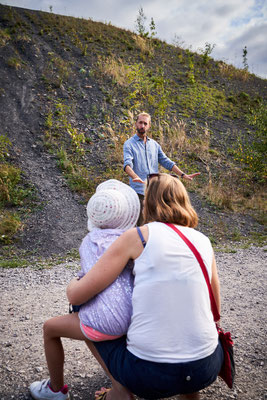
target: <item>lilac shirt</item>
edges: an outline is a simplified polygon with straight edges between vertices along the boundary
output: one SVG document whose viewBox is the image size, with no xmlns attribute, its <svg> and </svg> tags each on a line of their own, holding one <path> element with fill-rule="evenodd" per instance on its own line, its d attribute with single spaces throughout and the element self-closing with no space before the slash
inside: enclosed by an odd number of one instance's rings
<svg viewBox="0 0 267 400">
<path fill-rule="evenodd" d="M 89 326 L 103 333 L 110 335 L 122 335 L 126 333 L 130 323 L 132 312 L 132 302 L 133 280 L 132 270 L 133 268 L 133 262 L 128 262 L 125 268 L 115 281 L 100 293 L 81 306 L 79 313 L 80 320 L 84 325 Z M 95 228 L 85 236 L 79 249 L 81 261 L 81 270 L 78 275 L 80 277 L 84 276 L 92 267 L 109 247 L 123 232 L 123 230 L 113 229 L 103 229 Z"/>
</svg>

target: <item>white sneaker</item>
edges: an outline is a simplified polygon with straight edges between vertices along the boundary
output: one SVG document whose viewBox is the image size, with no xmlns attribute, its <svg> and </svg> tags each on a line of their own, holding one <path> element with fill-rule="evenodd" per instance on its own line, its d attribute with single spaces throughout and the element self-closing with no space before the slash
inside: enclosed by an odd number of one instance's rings
<svg viewBox="0 0 267 400">
<path fill-rule="evenodd" d="M 57 400 L 65 400 L 69 399 L 68 392 L 68 387 L 66 384 L 60 391 L 56 392 L 52 391 L 50 387 L 49 386 L 49 379 L 43 379 L 45 380 L 35 382 L 30 385 L 30 392 L 33 398 L 37 400 L 48 400 L 52 399 Z"/>
</svg>

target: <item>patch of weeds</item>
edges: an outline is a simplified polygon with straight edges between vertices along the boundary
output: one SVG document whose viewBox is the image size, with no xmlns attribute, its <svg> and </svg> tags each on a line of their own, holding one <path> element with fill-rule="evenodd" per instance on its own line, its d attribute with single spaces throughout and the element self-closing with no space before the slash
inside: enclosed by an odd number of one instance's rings
<svg viewBox="0 0 267 400">
<path fill-rule="evenodd" d="M 215 251 L 218 253 L 226 253 L 233 254 L 237 253 L 237 250 L 232 248 L 227 247 L 227 246 L 225 247 L 221 247 L 217 246 L 219 247 L 215 247 Z"/>
<path fill-rule="evenodd" d="M 67 250 L 66 257 L 70 259 L 71 258 L 77 260 L 77 259 L 79 260 L 80 259 L 79 250 L 75 248 L 73 249 L 72 249 L 68 251 Z"/>
<path fill-rule="evenodd" d="M 0 208 L 5 207 L 17 206 L 21 206 L 25 205 L 26 197 L 29 200 L 34 198 L 34 188 L 29 186 L 27 187 L 21 183 L 21 170 L 18 168 L 8 163 L 1 163 L 0 166 Z"/>
<path fill-rule="evenodd" d="M 20 58 L 16 57 L 10 57 L 7 62 L 10 67 L 15 69 L 17 70 L 22 68 L 23 64 L 22 60 Z"/>
<path fill-rule="evenodd" d="M 149 107 L 153 107 L 156 117 L 161 118 L 164 116 L 167 110 L 172 103 L 170 87 L 170 83 L 165 75 L 162 67 L 157 67 L 155 71 L 146 68 L 143 63 L 127 64 L 120 59 L 115 59 L 114 57 L 102 58 L 104 57 L 98 59 L 97 67 L 100 74 L 109 76 L 112 80 L 114 85 L 120 86 L 124 93 L 124 98 L 122 106 L 128 110 L 138 112 Z"/>
<path fill-rule="evenodd" d="M 0 162 L 5 160 L 5 158 L 9 156 L 9 153 L 8 153 L 10 146 L 11 148 L 11 143 L 7 136 L 5 135 L 0 135 Z"/>
<path fill-rule="evenodd" d="M 31 208 L 35 206 L 35 192 L 33 187 L 22 182 L 21 174 L 21 170 L 7 162 L 6 159 L 9 155 L 8 153 L 11 143 L 7 137 L 3 135 L 0 135 L 0 242 L 3 244 L 10 244 L 18 232 L 22 231 L 24 226 L 21 218 L 32 211 Z M 8 211 L 13 207 L 13 211 Z"/>
<path fill-rule="evenodd" d="M 267 145 L 267 103 L 260 103 L 258 107 L 253 108 L 250 113 L 247 117 L 248 122 L 254 127 L 254 132 L 249 131 L 250 135 L 254 133 L 254 137 L 251 146 L 251 151 L 250 156 L 252 153 L 253 161 L 250 165 L 252 165 L 253 171 L 262 182 L 265 177 L 266 179 L 267 171 L 266 161 Z"/>
<path fill-rule="evenodd" d="M 221 75 L 230 79 L 235 79 L 243 81 L 247 81 L 250 77 L 250 73 L 246 70 L 242 69 L 239 69 L 230 64 L 227 64 L 221 61 L 220 60 L 217 64 L 219 72 Z"/>
<path fill-rule="evenodd" d="M 21 170 L 7 163 L 2 163 L 0 166 L 0 206 L 9 205 L 17 205 L 19 200 L 23 200 L 23 196 L 20 196 L 18 189 L 18 184 L 21 178 Z"/>
<path fill-rule="evenodd" d="M 267 146 L 267 105 L 262 103 L 255 108 L 251 109 L 250 114 L 247 115 L 248 122 L 253 126 L 254 130 L 249 130 L 248 135 L 245 137 L 238 136 L 234 146 L 233 153 L 236 161 L 238 161 L 243 165 L 245 170 L 252 173 L 255 179 L 261 184 L 266 182 L 267 168 L 266 160 Z"/>
<path fill-rule="evenodd" d="M 265 188 L 263 188 L 264 192 L 262 194 L 257 192 L 253 194 L 253 195 L 250 200 L 249 208 L 254 211 L 253 212 L 253 217 L 260 225 L 267 226 L 267 221 L 266 204 L 267 206 L 266 197 L 266 192 Z"/>
<path fill-rule="evenodd" d="M 0 28 L 0 46 L 5 46 L 10 41 L 11 37 L 8 31 L 8 29 L 4 29 Z"/>
<path fill-rule="evenodd" d="M 238 252 L 237 251 L 236 249 L 228 248 L 227 248 L 223 251 L 226 253 L 234 254 Z"/>
<path fill-rule="evenodd" d="M 209 235 L 209 238 L 212 245 L 216 245 L 217 244 L 217 240 L 215 236 L 214 238 L 214 235 Z"/>
<path fill-rule="evenodd" d="M 59 56 L 58 56 L 53 52 L 49 52 L 48 55 L 48 61 L 43 74 L 48 82 L 54 86 L 58 88 L 62 86 L 63 82 L 67 81 L 71 72 L 71 68 L 70 63 L 64 60 Z"/>
<path fill-rule="evenodd" d="M 184 168 L 188 172 L 194 168 L 194 160 L 201 160 L 206 163 L 208 162 L 210 157 L 208 152 L 210 144 L 210 131 L 207 126 L 202 127 L 197 125 L 197 124 L 193 126 L 193 130 L 189 128 L 184 120 L 177 120 L 175 117 L 171 122 L 161 121 L 154 129 L 156 137 L 166 153 L 172 159 L 179 159 L 179 167 Z M 190 167 L 181 164 L 188 163 L 190 157 Z M 190 137 L 187 131 L 190 131 Z"/>
<path fill-rule="evenodd" d="M 189 84 L 194 84 L 196 83 L 195 74 L 194 56 L 191 52 L 190 52 L 188 52 L 188 63 L 187 61 L 188 68 L 188 72 L 186 73 L 187 79 Z"/>
<path fill-rule="evenodd" d="M 219 151 L 213 148 L 209 148 L 208 150 L 209 154 L 210 154 L 216 157 L 220 157 L 220 155 Z"/>
<path fill-rule="evenodd" d="M 104 75 L 108 75 L 109 76 L 113 79 L 115 83 L 121 86 L 127 86 L 131 83 L 129 73 L 130 73 L 129 69 L 130 67 L 126 64 L 124 64 L 122 60 L 118 58 L 118 60 L 113 57 L 104 58 L 99 56 L 97 64 L 97 71 Z"/>
<path fill-rule="evenodd" d="M 242 242 L 238 244 L 238 248 L 243 249 L 247 249 L 251 248 L 251 244 L 250 241 L 246 240 L 247 241 L 242 241 Z"/>
<path fill-rule="evenodd" d="M 57 153 L 58 160 L 58 164 L 67 180 L 68 183 L 71 189 L 83 195 L 86 199 L 90 197 L 93 193 L 96 185 L 89 170 L 83 166 L 73 161 L 67 153 L 65 149 L 61 148 Z"/>
<path fill-rule="evenodd" d="M 16 37 L 17 42 L 18 41 L 27 42 L 27 43 L 31 42 L 31 38 L 28 34 L 21 32 L 23 33 L 19 33 Z"/>
<path fill-rule="evenodd" d="M 85 143 L 85 138 L 84 133 L 79 131 L 76 127 L 73 126 L 72 121 L 73 113 L 76 105 L 69 106 L 58 100 L 52 105 L 52 106 L 47 115 L 45 123 L 46 128 L 45 135 L 45 140 L 46 146 L 51 148 L 54 144 L 58 148 L 58 139 L 63 140 L 67 133 L 71 140 L 71 144 L 73 149 L 79 155 L 84 155 L 84 150 L 82 145 Z"/>
<path fill-rule="evenodd" d="M 231 211 L 233 211 L 233 200 L 231 194 L 232 193 L 227 192 L 225 186 L 218 181 L 216 183 L 209 181 L 208 185 L 207 186 L 203 188 L 202 192 L 209 203 L 210 204 L 214 206 L 218 209 L 227 209 Z"/>
<path fill-rule="evenodd" d="M 181 90 L 181 91 L 176 98 L 176 101 L 184 111 L 182 112 L 190 113 L 191 116 L 201 117 L 206 119 L 212 117 L 217 119 L 221 118 L 223 113 L 227 111 L 228 107 L 226 99 L 224 92 L 215 88 L 211 88 L 204 84 L 196 82 L 192 85 Z"/>
<path fill-rule="evenodd" d="M 127 184 L 128 184 L 128 180 L 124 171 L 123 170 L 123 164 L 121 163 L 122 164 L 116 167 L 109 167 L 104 170 L 101 179 L 102 177 L 102 180 L 116 179 Z"/>
<path fill-rule="evenodd" d="M 249 94 L 248 94 L 245 92 L 240 92 L 238 96 L 240 100 L 241 101 L 245 103 L 250 103 L 250 98 Z"/>
<path fill-rule="evenodd" d="M 21 259 L 22 258 L 16 258 L 12 259 L 6 260 L 1 260 L 0 263 L 0 268 L 9 268 L 7 269 L 16 268 L 25 268 L 29 266 L 30 265 L 29 261 Z"/>
<path fill-rule="evenodd" d="M 41 263 L 39 262 L 35 262 L 32 266 L 33 269 L 36 270 L 42 270 L 51 268 L 51 266 L 47 266 L 47 264 L 42 262 Z"/>
<path fill-rule="evenodd" d="M 8 244 L 11 243 L 14 237 L 23 227 L 23 225 L 20 218 L 18 214 L 14 212 L 13 213 L 6 211 L 0 211 L 0 243 L 4 244 Z"/>
<path fill-rule="evenodd" d="M 251 244 L 255 245 L 256 246 L 261 247 L 266 246 L 267 237 L 266 234 L 265 234 L 258 232 L 250 232 L 250 237 L 249 237 Z"/>
<path fill-rule="evenodd" d="M 84 46 L 83 45 L 81 51 L 82 49 L 82 55 L 85 56 L 87 55 L 88 46 L 86 43 Z"/>
<path fill-rule="evenodd" d="M 75 104 L 67 105 L 62 102 L 57 100 L 51 107 L 47 115 L 46 122 L 45 143 L 52 153 L 56 155 L 58 165 L 66 179 L 69 186 L 72 190 L 77 192 L 87 199 L 93 192 L 95 188 L 95 183 L 87 168 L 82 165 L 82 162 L 84 158 L 85 150 L 82 144 L 91 142 L 90 138 L 86 140 L 84 133 L 79 131 L 78 128 L 72 126 L 73 113 L 75 112 Z M 70 140 L 70 146 L 69 144 L 68 137 Z"/>
<path fill-rule="evenodd" d="M 242 236 L 238 228 L 236 226 L 231 234 L 231 240 L 233 241 L 240 242 L 242 240 Z"/>
<path fill-rule="evenodd" d="M 140 51 L 144 58 L 144 60 L 148 57 L 153 57 L 154 55 L 154 49 L 153 42 L 150 42 L 152 41 L 148 39 L 138 35 L 133 35 L 133 40 L 134 38 L 135 45 Z"/>
</svg>

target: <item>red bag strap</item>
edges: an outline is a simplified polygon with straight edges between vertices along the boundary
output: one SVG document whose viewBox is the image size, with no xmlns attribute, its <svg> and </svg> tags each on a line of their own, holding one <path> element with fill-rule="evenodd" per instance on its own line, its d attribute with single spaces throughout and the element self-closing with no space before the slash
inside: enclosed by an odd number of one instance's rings
<svg viewBox="0 0 267 400">
<path fill-rule="evenodd" d="M 200 254 L 196 248 L 186 236 L 176 227 L 173 224 L 167 223 L 164 224 L 166 225 L 173 229 L 184 241 L 189 247 L 197 259 L 199 263 L 205 279 L 206 283 L 208 287 L 209 295 L 210 296 L 211 308 L 213 315 L 214 321 L 216 322 L 220 320 L 220 316 L 215 300 L 210 282 L 207 270 L 202 258 Z"/>
</svg>

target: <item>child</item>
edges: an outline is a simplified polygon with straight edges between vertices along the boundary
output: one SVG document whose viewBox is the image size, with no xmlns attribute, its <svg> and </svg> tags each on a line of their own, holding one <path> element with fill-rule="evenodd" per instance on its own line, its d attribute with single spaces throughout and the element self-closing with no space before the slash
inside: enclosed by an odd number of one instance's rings
<svg viewBox="0 0 267 400">
<path fill-rule="evenodd" d="M 63 371 L 64 359 L 64 352 L 61 341 L 61 337 L 83 340 L 99 341 L 115 339 L 127 333 L 132 311 L 131 299 L 133 286 L 133 279 L 132 270 L 133 264 L 130 260 L 125 268 L 115 281 L 100 293 L 80 306 L 79 312 L 53 318 L 44 323 L 44 344 L 46 357 L 50 378 L 42 381 L 35 382 L 30 385 L 30 392 L 34 399 L 57 399 L 61 400 L 68 399 L 68 388 L 64 383 Z M 81 267 L 78 277 L 79 280 L 88 272 L 107 249 L 124 231 L 135 226 L 140 212 L 140 205 L 138 197 L 134 190 L 122 182 L 113 179 L 104 182 L 97 187 L 96 192 L 87 203 L 88 227 L 89 233 L 85 236 L 80 247 Z"/>
</svg>

